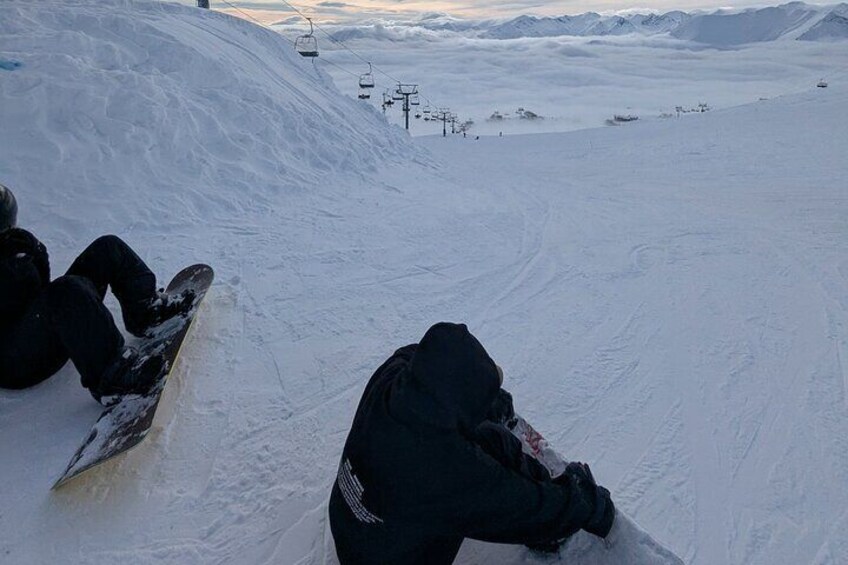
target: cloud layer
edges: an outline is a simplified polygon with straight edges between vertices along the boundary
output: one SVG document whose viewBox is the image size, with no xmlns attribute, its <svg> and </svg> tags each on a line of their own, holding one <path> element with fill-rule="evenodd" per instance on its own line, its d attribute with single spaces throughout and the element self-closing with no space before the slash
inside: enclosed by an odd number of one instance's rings
<svg viewBox="0 0 848 565">
<path fill-rule="evenodd" d="M 673 10 L 711 10 L 729 6 L 721 0 L 556 0 L 552 1 L 526 0 L 451 0 L 354 0 L 349 2 L 330 0 L 295 0 L 290 3 L 323 23 L 358 23 L 382 19 L 392 21 L 417 19 L 424 13 L 441 12 L 468 19 L 506 19 L 528 14 L 542 16 L 556 16 L 594 11 L 604 13 L 633 11 L 662 12 Z M 279 0 L 251 0 L 243 1 L 227 0 L 267 22 L 279 20 L 279 14 L 291 13 L 291 9 Z M 736 0 L 731 5 L 737 8 L 765 5 L 763 0 Z M 224 11 L 231 9 L 221 0 L 211 0 L 212 7 Z M 195 4 L 194 0 L 178 0 L 184 4 Z M 824 5 L 829 2 L 817 2 Z"/>
</svg>

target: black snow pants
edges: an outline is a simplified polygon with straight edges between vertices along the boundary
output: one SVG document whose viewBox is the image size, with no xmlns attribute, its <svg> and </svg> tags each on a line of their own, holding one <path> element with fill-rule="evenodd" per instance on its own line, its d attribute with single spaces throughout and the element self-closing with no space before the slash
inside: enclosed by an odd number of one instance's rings
<svg viewBox="0 0 848 565">
<path fill-rule="evenodd" d="M 82 385 L 87 388 L 96 387 L 104 371 L 122 352 L 124 340 L 103 300 L 108 286 L 120 302 L 125 322 L 132 322 L 135 317 L 143 315 L 151 298 L 155 295 L 155 276 L 136 253 L 117 236 L 103 236 L 94 241 L 73 263 L 66 274 L 51 282 L 33 302 L 21 320 L 0 338 L 0 388 L 21 389 L 35 385 L 56 373 L 70 358 L 81 376 Z"/>
</svg>

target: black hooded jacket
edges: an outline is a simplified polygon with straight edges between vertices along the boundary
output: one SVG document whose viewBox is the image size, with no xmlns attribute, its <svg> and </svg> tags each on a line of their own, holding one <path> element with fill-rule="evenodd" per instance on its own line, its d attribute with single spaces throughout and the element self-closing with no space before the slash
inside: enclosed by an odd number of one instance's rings
<svg viewBox="0 0 848 565">
<path fill-rule="evenodd" d="M 22 229 L 14 228 L 0 232 L 0 335 L 4 334 L 21 318 L 35 298 L 50 281 L 49 257 L 45 246 L 30 233 Z"/>
<path fill-rule="evenodd" d="M 402 347 L 377 370 L 366 387 L 345 445 L 330 502 L 330 522 L 341 564 L 451 564 L 464 537 L 511 544 L 536 544 L 564 538 L 582 527 L 589 517 L 589 510 L 572 487 L 527 478 L 497 462 L 472 440 L 500 388 L 496 366 L 480 343 L 469 333 L 465 325 L 442 323 L 433 326 L 418 345 Z"/>
</svg>

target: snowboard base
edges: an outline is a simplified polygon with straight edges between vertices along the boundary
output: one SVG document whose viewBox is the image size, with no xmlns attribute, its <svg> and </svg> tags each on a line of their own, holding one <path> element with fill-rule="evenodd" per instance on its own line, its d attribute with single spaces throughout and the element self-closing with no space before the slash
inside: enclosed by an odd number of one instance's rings
<svg viewBox="0 0 848 565">
<path fill-rule="evenodd" d="M 186 316 L 179 316 L 166 321 L 154 329 L 151 337 L 143 340 L 139 346 L 140 362 L 149 355 L 161 355 L 165 360 L 156 385 L 146 395 L 128 395 L 105 409 L 52 488 L 56 489 L 81 474 L 131 449 L 141 443 L 150 430 L 168 376 L 178 356 L 187 334 L 191 327 L 198 308 L 213 280 L 215 274 L 210 266 L 201 264 L 188 267 L 176 275 L 164 292 L 169 295 L 176 295 L 188 290 L 194 291 L 195 298 Z"/>
</svg>

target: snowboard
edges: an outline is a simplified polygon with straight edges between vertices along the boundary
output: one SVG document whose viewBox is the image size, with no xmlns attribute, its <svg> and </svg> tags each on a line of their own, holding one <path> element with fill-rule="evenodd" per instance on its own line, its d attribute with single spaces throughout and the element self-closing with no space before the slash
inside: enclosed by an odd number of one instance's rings
<svg viewBox="0 0 848 565">
<path fill-rule="evenodd" d="M 193 303 L 186 314 L 174 317 L 153 328 L 150 336 L 145 338 L 137 345 L 140 355 L 136 368 L 150 355 L 162 355 L 165 361 L 158 377 L 158 381 L 149 392 L 143 395 L 134 394 L 124 396 L 116 403 L 105 409 L 52 488 L 56 489 L 72 479 L 110 459 L 127 451 L 141 443 L 150 430 L 168 376 L 178 356 L 185 338 L 190 329 L 198 308 L 214 278 L 214 272 L 208 265 L 198 264 L 184 269 L 177 274 L 165 289 L 166 295 L 178 295 L 188 290 L 194 291 Z"/>
<path fill-rule="evenodd" d="M 654 539 L 617 506 L 615 520 L 607 538 L 602 539 L 581 530 L 567 540 L 559 550 L 558 556 L 544 556 L 547 563 L 567 563 L 573 565 L 683 565 L 683 561 L 677 556 Z M 545 438 L 518 414 L 504 424 L 521 442 L 523 451 L 534 458 L 547 468 L 553 478 L 563 473 L 568 462 L 553 449 Z"/>
</svg>

